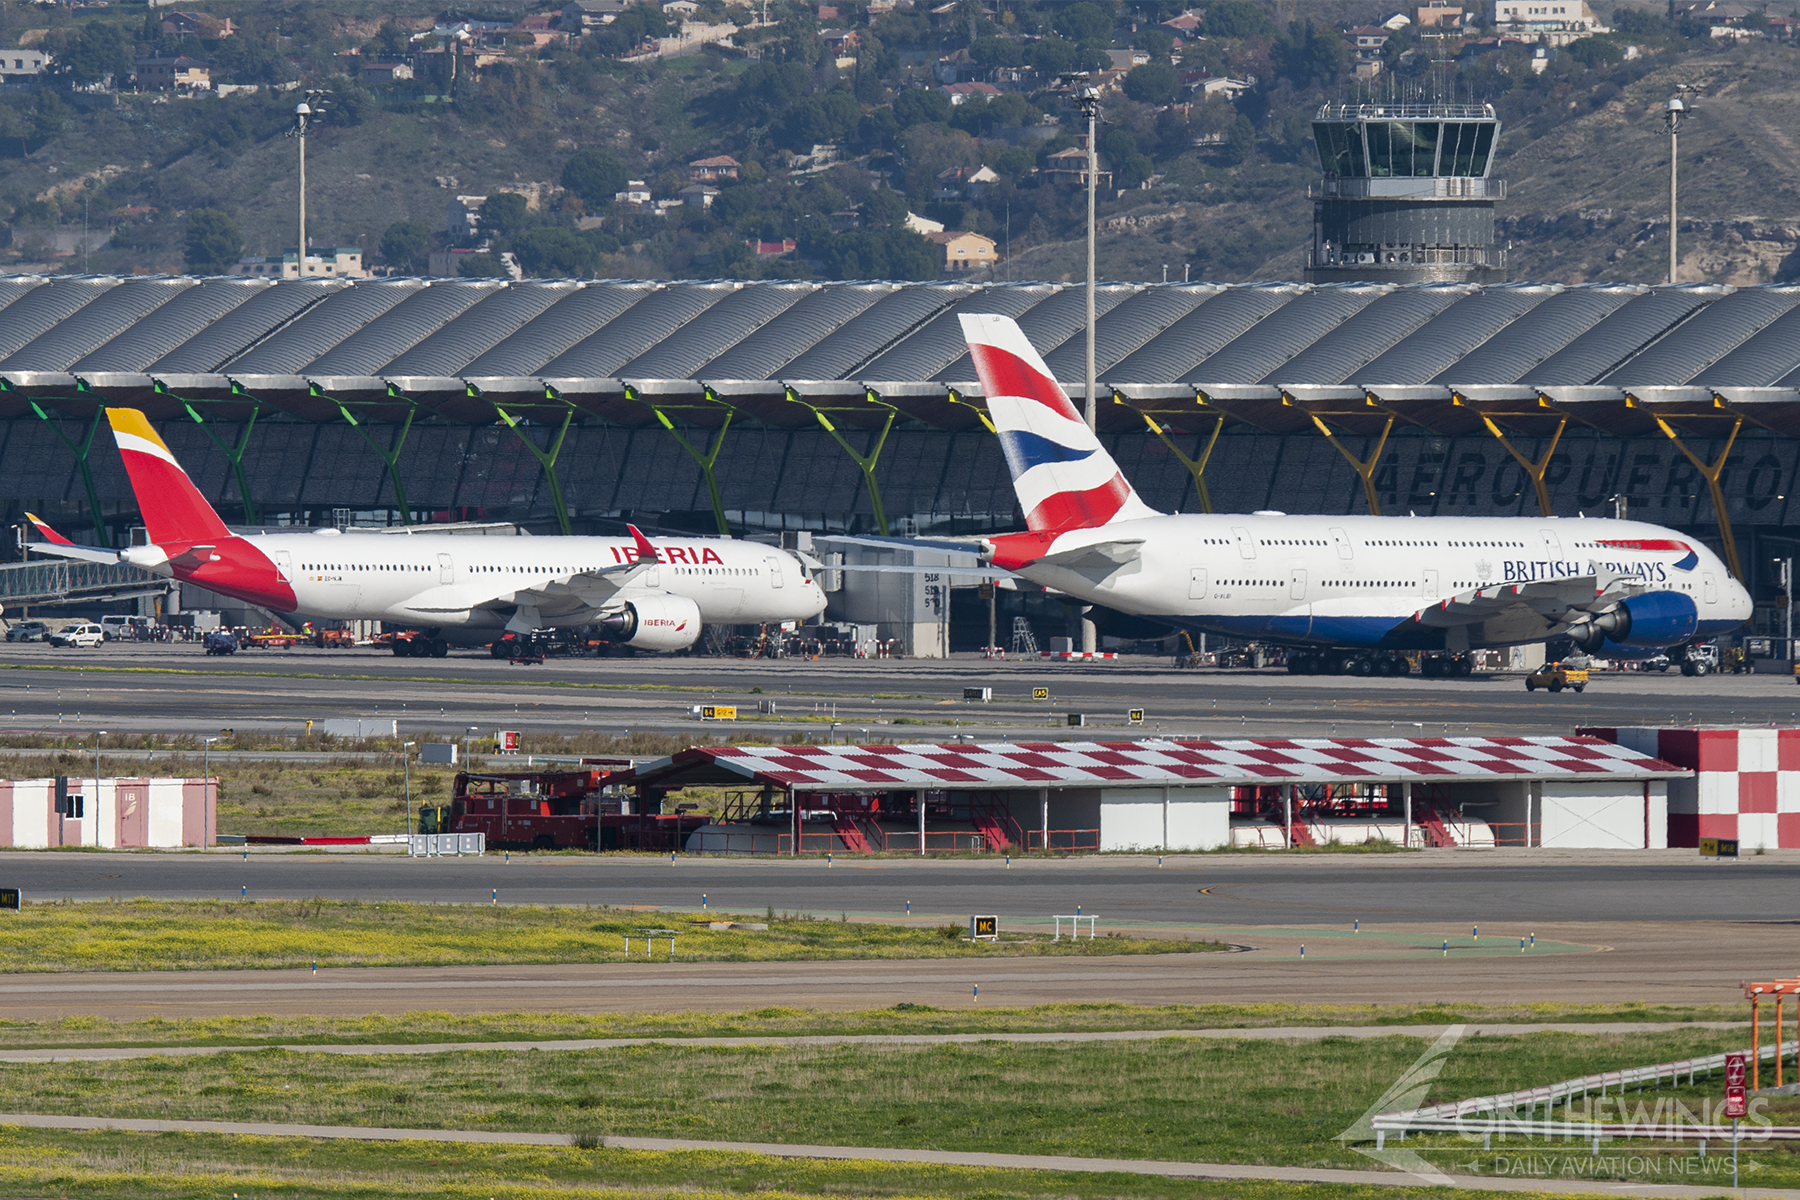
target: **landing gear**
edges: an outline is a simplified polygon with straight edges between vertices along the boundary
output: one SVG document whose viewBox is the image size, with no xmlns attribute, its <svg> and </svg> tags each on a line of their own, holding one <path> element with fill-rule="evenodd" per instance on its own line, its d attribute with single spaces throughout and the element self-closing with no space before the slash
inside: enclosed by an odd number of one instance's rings
<svg viewBox="0 0 1800 1200">
<path fill-rule="evenodd" d="M 1425 657 L 1421 660 L 1421 674 L 1427 678 L 1452 678 L 1467 677 L 1472 673 L 1473 663 L 1468 655 L 1441 656 L 1437 655 Z"/>
</svg>

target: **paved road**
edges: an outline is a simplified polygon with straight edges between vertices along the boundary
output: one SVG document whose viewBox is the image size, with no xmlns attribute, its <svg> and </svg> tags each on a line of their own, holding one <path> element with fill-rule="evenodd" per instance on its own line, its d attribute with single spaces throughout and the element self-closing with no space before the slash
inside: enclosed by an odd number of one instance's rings
<svg viewBox="0 0 1800 1200">
<path fill-rule="evenodd" d="M 1341 1004 L 1558 1002 L 1740 1005 L 1742 979 L 1787 977 L 1800 953 L 1800 931 L 1787 924 L 1577 923 L 1536 927 L 1537 949 L 1516 949 L 1528 930 L 1506 922 L 1487 928 L 1478 944 L 1464 934 L 1442 954 L 1438 937 L 1352 934 L 1346 929 L 1229 929 L 1248 950 L 1190 955 L 745 963 L 650 962 L 546 965 L 295 970 L 28 975 L 0 976 L 0 1007 L 17 1020 L 88 1014 L 117 1018 L 269 1014 L 357 1015 L 428 1010 L 462 1012 L 577 1012 L 741 1011 L 771 1005 L 832 1009 L 871 1009 L 907 1002 L 946 1008 L 1109 1002 L 1152 1004 L 1323 1002 Z"/>
<path fill-rule="evenodd" d="M 1248 1180 L 1414 1188 L 1427 1184 L 1500 1192 L 1659 1197 L 1698 1200 L 1719 1195 L 1720 1189 L 1652 1183 L 1585 1182 L 1551 1178 L 1464 1175 L 1448 1176 L 1418 1160 L 1419 1175 L 1387 1170 L 1360 1170 L 960 1152 L 930 1150 L 604 1136 L 594 1140 L 607 1148 L 658 1152 L 701 1151 L 760 1154 L 779 1157 L 1044 1171 L 1122 1173 L 1170 1178 Z M 161 1120 L 10 1113 L 0 1115 L 0 1126 L 74 1130 L 112 1130 L 383 1141 L 419 1141 L 462 1144 L 568 1146 L 578 1145 L 577 1135 L 477 1130 L 412 1129 L 249 1122 Z M 1733 1194 L 1763 1200 L 1800 1200 L 1800 1190 L 1747 1188 Z M 1622 1162 L 1630 1155 L 1626 1142 L 1612 1151 Z"/>
<path fill-rule="evenodd" d="M 310 719 L 357 716 L 398 718 L 405 732 L 459 736 L 468 725 L 554 731 L 698 731 L 687 706 L 713 700 L 754 709 L 756 700 L 775 701 L 776 718 L 756 726 L 779 738 L 802 730 L 824 738 L 838 721 L 838 736 L 872 740 L 972 732 L 982 738 L 1067 736 L 1064 713 L 1086 712 L 1092 729 L 1123 729 L 1127 709 L 1145 707 L 1148 723 L 1132 734 L 1243 735 L 1566 732 L 1574 725 L 1800 722 L 1800 687 L 1780 676 L 1601 675 L 1583 695 L 1526 693 L 1518 676 L 1439 681 L 1296 677 L 1277 672 L 1177 671 L 1165 659 L 1133 658 L 1098 664 L 993 663 L 978 659 L 810 662 L 664 658 L 560 660 L 523 668 L 464 652 L 443 660 L 400 659 L 365 651 L 247 651 L 229 659 L 206 658 L 195 646 L 115 644 L 84 652 L 0 642 L 0 727 L 13 732 L 92 730 L 210 733 L 220 728 L 294 731 Z M 993 704 L 964 704 L 961 689 L 974 683 L 994 688 Z M 1034 704 L 1028 697 L 1035 686 L 1049 687 L 1052 700 Z"/>
<path fill-rule="evenodd" d="M 1396 1036 L 1436 1038 L 1451 1027 L 1442 1025 L 1375 1026 L 1281 1026 L 1242 1028 L 1007 1033 L 853 1034 L 752 1037 L 649 1037 L 543 1040 L 497 1040 L 426 1043 L 358 1043 L 340 1044 L 276 1043 L 241 1045 L 146 1045 L 75 1048 L 0 1049 L 0 1063 L 106 1062 L 159 1057 L 204 1057 L 230 1053 L 253 1053 L 273 1049 L 302 1053 L 356 1057 L 481 1052 L 588 1052 L 656 1046 L 695 1048 L 782 1048 L 851 1045 L 910 1047 L 993 1042 L 1020 1044 L 1150 1041 L 1181 1038 L 1192 1039 L 1270 1041 L 1313 1041 L 1329 1038 L 1369 1039 Z M 1749 1029 L 1749 1021 L 1736 1022 L 1472 1023 L 1464 1026 L 1466 1036 L 1506 1036 L 1549 1033 L 1584 1035 L 1638 1034 L 1697 1029 Z"/>
<path fill-rule="evenodd" d="M 22 887 L 27 898 L 237 898 L 245 886 L 252 898 L 390 899 L 447 902 L 487 902 L 497 888 L 501 902 L 698 908 L 704 895 L 710 908 L 733 912 L 792 911 L 898 919 L 911 901 L 913 915 L 935 921 L 996 912 L 1010 925 L 1047 923 L 1052 914 L 1093 912 L 1114 923 L 1159 923 L 1185 927 L 1364 923 L 1454 934 L 1469 926 L 1501 922 L 1786 920 L 1777 898 L 1791 895 L 1800 873 L 1800 851 L 1776 851 L 1731 863 L 1708 863 L 1689 851 L 1567 851 L 1505 848 L 1491 851 L 1439 850 L 1391 855 L 1178 855 L 1165 858 L 1125 856 L 1000 861 L 877 859 L 802 860 L 634 856 L 488 856 L 457 859 L 408 859 L 400 855 L 255 853 L 107 854 L 0 853 L 0 884 Z"/>
</svg>

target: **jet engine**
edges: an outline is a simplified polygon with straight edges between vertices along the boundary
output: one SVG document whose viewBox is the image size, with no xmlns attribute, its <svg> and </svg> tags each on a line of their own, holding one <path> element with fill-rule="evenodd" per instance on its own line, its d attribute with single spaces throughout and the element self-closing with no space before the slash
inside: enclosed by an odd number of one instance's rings
<svg viewBox="0 0 1800 1200">
<path fill-rule="evenodd" d="M 1588 652 L 1598 650 L 1606 642 L 1628 647 L 1663 648 L 1683 643 L 1694 637 L 1698 627 L 1697 607 L 1691 597 L 1678 592 L 1656 591 L 1633 597 L 1622 602 L 1616 607 L 1570 629 L 1567 636 Z"/>
<path fill-rule="evenodd" d="M 687 648 L 697 641 L 701 630 L 700 612 L 694 600 L 678 595 L 663 594 L 635 598 L 626 602 L 622 610 L 603 617 L 598 624 L 611 640 L 643 649 L 670 651 Z"/>
</svg>

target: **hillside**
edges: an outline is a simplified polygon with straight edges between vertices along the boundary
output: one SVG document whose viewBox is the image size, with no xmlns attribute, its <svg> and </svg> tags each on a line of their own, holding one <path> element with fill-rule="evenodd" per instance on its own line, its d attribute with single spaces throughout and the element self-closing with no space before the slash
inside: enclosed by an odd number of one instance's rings
<svg viewBox="0 0 1800 1200">
<path fill-rule="evenodd" d="M 770 4 L 770 26 L 754 26 L 751 11 L 708 0 L 698 18 L 739 23 L 738 48 L 642 62 L 618 61 L 622 35 L 597 33 L 540 48 L 501 43 L 478 72 L 368 88 L 351 79 L 362 61 L 434 47 L 447 15 L 420 5 L 213 4 L 241 26 L 234 37 L 210 40 L 161 34 L 140 10 L 43 10 L 0 2 L 0 40 L 43 44 L 77 67 L 153 53 L 207 54 L 223 81 L 261 84 L 260 93 L 196 99 L 120 92 L 117 107 L 85 112 L 73 76 L 39 92 L 0 94 L 0 206 L 13 237 L 0 268 L 77 270 L 84 205 L 93 240 L 112 239 L 85 259 L 96 272 L 214 270 L 239 253 L 275 253 L 295 243 L 298 147 L 284 136 L 296 96 L 270 84 L 331 87 L 334 107 L 307 147 L 312 244 L 360 245 L 378 267 L 422 271 L 424 247 L 446 244 L 446 206 L 457 196 L 515 192 L 523 199 L 485 212 L 481 240 L 543 275 L 930 277 L 941 252 L 897 225 L 907 210 L 991 237 L 1011 254 L 997 278 L 1081 278 L 1081 189 L 1051 182 L 1049 154 L 1074 143 L 1075 122 L 1050 84 L 1063 65 L 1099 66 L 1129 46 L 1148 59 L 1107 93 L 1102 153 L 1121 188 L 1101 202 L 1100 274 L 1116 280 L 1297 278 L 1312 219 L 1306 188 L 1318 176 L 1307 121 L 1318 102 L 1352 95 L 1352 54 L 1334 28 L 1386 17 L 1375 0 L 1309 5 L 1298 21 L 1295 6 L 1222 0 L 1197 5 L 1202 33 L 1179 45 L 1150 20 L 1182 12 L 1183 4 L 963 0 L 943 15 L 903 7 L 874 18 L 853 3 L 822 22 L 812 6 Z M 1658 282 L 1666 271 L 1667 144 L 1660 107 L 1677 83 L 1697 85 L 1699 111 L 1682 136 L 1684 279 L 1739 283 L 1800 278 L 1800 47 L 1756 39 L 1728 45 L 1640 5 L 1612 11 L 1620 32 L 1560 50 L 1540 76 L 1519 45 L 1446 69 L 1403 33 L 1388 45 L 1381 86 L 1446 89 L 1495 103 L 1506 126 L 1496 171 L 1510 186 L 1499 213 L 1515 279 Z M 744 166 L 707 209 L 615 205 L 612 191 L 640 177 L 658 200 L 677 196 L 692 158 L 731 154 Z M 1175 67 L 1257 79 L 1233 105 L 1217 97 L 1183 107 Z M 1001 78 L 1006 94 L 952 107 L 931 68 L 946 60 L 964 77 Z M 1000 176 L 983 194 L 948 195 L 941 172 L 987 165 Z M 798 238 L 799 254 L 758 261 L 745 242 Z M 190 246 L 200 210 L 225 222 L 225 240 Z M 499 27 L 549 6 L 496 3 L 481 11 Z M 815 142 L 837 145 L 838 165 L 799 171 Z M 851 58 L 822 47 L 849 31 L 861 39 Z M 630 19 L 647 27 L 662 19 L 640 5 Z M 404 221 L 412 238 L 382 240 Z"/>
</svg>

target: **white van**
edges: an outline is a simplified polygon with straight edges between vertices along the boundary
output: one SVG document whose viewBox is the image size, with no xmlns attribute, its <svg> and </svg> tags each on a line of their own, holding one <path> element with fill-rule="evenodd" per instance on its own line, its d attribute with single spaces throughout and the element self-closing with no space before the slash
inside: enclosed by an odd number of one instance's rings
<svg viewBox="0 0 1800 1200">
<path fill-rule="evenodd" d="M 82 623 L 64 629 L 51 634 L 48 640 L 53 647 L 61 648 L 66 647 L 91 648 L 100 646 L 106 638 L 101 625 L 92 623 Z"/>
</svg>

